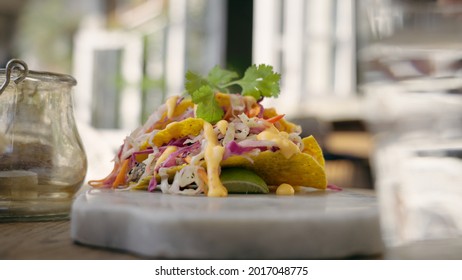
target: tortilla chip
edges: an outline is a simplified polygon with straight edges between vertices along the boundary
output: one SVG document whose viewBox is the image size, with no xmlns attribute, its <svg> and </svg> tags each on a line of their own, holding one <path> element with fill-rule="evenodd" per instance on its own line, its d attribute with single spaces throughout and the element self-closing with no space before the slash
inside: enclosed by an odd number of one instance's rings
<svg viewBox="0 0 462 280">
<path fill-rule="evenodd" d="M 178 117 L 179 116 L 185 112 L 188 108 L 193 107 L 194 107 L 194 104 L 191 99 L 187 98 L 185 98 L 175 107 L 172 118 Z"/>
<path fill-rule="evenodd" d="M 173 139 L 179 139 L 188 136 L 196 136 L 199 134 L 203 127 L 204 120 L 199 118 L 188 118 L 178 122 L 174 122 L 169 124 L 162 130 L 157 133 L 153 138 L 153 144 L 160 147 L 169 142 Z"/>
<path fill-rule="evenodd" d="M 172 118 L 168 118 L 167 116 L 168 112 L 166 111 L 163 113 L 159 121 L 155 123 L 152 127 L 148 128 L 146 132 L 150 132 L 154 130 L 160 130 L 165 129 L 166 126 L 171 123 L 175 121 L 175 118 L 179 116 L 185 112 L 188 108 L 190 108 L 194 107 L 194 104 L 191 99 L 187 98 L 184 98 L 180 103 L 175 106 L 173 113 Z"/>
<path fill-rule="evenodd" d="M 287 183 L 296 186 L 303 186 L 321 189 L 326 189 L 327 183 L 326 174 L 323 167 L 310 155 L 306 153 L 300 153 L 294 155 L 288 159 L 283 156 L 280 152 L 265 151 L 260 153 L 256 156 L 250 157 L 253 161 L 253 163 L 243 156 L 232 156 L 221 162 L 221 167 L 243 167 L 253 171 L 265 180 L 268 185 L 279 185 L 283 183 Z"/>
<path fill-rule="evenodd" d="M 215 98 L 218 103 L 220 107 L 224 107 L 227 108 L 231 106 L 230 95 L 231 94 L 221 93 L 219 92 L 215 94 Z"/>
<path fill-rule="evenodd" d="M 302 139 L 302 143 L 304 144 L 304 148 L 302 152 L 310 155 L 323 167 L 325 167 L 325 161 L 322 150 L 320 146 L 314 137 L 312 135 L 310 136 Z"/>
</svg>

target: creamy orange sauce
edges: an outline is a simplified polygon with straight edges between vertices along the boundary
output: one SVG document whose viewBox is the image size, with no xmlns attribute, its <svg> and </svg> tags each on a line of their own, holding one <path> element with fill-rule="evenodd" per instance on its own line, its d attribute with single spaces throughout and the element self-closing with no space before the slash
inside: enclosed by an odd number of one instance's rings
<svg viewBox="0 0 462 280">
<path fill-rule="evenodd" d="M 282 183 L 276 190 L 276 194 L 279 195 L 294 195 L 295 191 L 293 187 L 289 184 L 286 183 Z"/>
<path fill-rule="evenodd" d="M 203 126 L 204 130 L 204 136 L 207 141 L 207 145 L 205 149 L 205 156 L 204 156 L 207 168 L 208 189 L 207 196 L 216 197 L 223 197 L 228 195 L 227 189 L 223 185 L 220 180 L 220 164 L 222 160 L 225 149 L 219 143 L 216 135 L 211 124 L 205 121 Z"/>
<path fill-rule="evenodd" d="M 228 122 L 225 120 L 221 120 L 216 123 L 216 126 L 222 135 L 225 135 L 228 127 Z"/>
<path fill-rule="evenodd" d="M 173 96 L 169 98 L 168 98 L 166 102 L 167 108 L 167 116 L 170 120 L 173 116 L 175 111 L 176 106 L 179 96 Z"/>
<path fill-rule="evenodd" d="M 300 152 L 298 146 L 289 139 L 289 135 L 285 132 L 280 131 L 272 125 L 268 128 L 257 135 L 257 139 L 260 140 L 267 140 L 275 142 L 277 147 L 279 147 L 280 151 L 284 156 L 284 157 L 289 158 L 293 155 Z"/>
<path fill-rule="evenodd" d="M 156 161 L 154 169 L 157 169 L 160 165 L 161 164 L 168 158 L 168 156 L 177 150 L 177 147 L 175 146 L 168 146 L 165 150 L 161 155 L 157 161 Z"/>
</svg>

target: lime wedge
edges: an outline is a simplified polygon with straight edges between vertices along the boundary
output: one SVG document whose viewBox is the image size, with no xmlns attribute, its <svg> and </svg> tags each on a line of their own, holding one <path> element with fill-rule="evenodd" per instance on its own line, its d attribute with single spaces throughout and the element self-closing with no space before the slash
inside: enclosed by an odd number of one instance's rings
<svg viewBox="0 0 462 280">
<path fill-rule="evenodd" d="M 234 193 L 257 194 L 268 193 L 269 189 L 267 185 L 263 179 L 253 172 L 247 169 L 241 168 L 225 168 L 221 170 L 220 179 L 222 183 L 227 189 L 229 193 Z"/>
</svg>

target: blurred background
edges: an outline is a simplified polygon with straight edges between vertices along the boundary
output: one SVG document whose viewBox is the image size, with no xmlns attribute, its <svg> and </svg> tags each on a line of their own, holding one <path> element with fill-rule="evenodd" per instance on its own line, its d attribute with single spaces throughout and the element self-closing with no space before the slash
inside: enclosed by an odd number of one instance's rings
<svg viewBox="0 0 462 280">
<path fill-rule="evenodd" d="M 10 58 L 25 59 L 30 69 L 71 74 L 79 81 L 74 91 L 75 114 L 89 159 L 88 179 L 103 178 L 112 167 L 110 161 L 125 136 L 145 120 L 168 96 L 182 94 L 185 71 L 191 70 L 204 74 L 216 64 L 241 73 L 253 63 L 266 63 L 274 66 L 282 75 L 280 99 L 266 101 L 268 106 L 275 106 L 289 118 L 301 124 L 305 135 L 313 134 L 324 148 L 329 182 L 345 187 L 374 188 L 369 163 L 373 142 L 363 118 L 362 96 L 358 88 L 357 52 L 364 39 L 360 35 L 363 23 L 357 19 L 361 6 L 356 0 L 91 0 L 0 0 L 0 62 L 2 69 Z"/>
</svg>

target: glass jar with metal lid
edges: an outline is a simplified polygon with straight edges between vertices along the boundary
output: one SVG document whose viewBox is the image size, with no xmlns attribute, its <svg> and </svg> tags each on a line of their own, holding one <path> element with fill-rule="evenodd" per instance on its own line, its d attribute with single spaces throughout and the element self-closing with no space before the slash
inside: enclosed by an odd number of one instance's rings
<svg viewBox="0 0 462 280">
<path fill-rule="evenodd" d="M 76 81 L 72 76 L 47 72 L 30 71 L 26 63 L 18 59 L 14 59 L 9 61 L 5 69 L 0 69 L 0 204 L 0 221 L 19 220 L 45 220 L 67 218 L 69 213 L 73 198 L 81 186 L 85 178 L 87 167 L 87 161 L 82 142 L 78 133 L 73 113 L 72 88 L 76 85 Z"/>
</svg>

